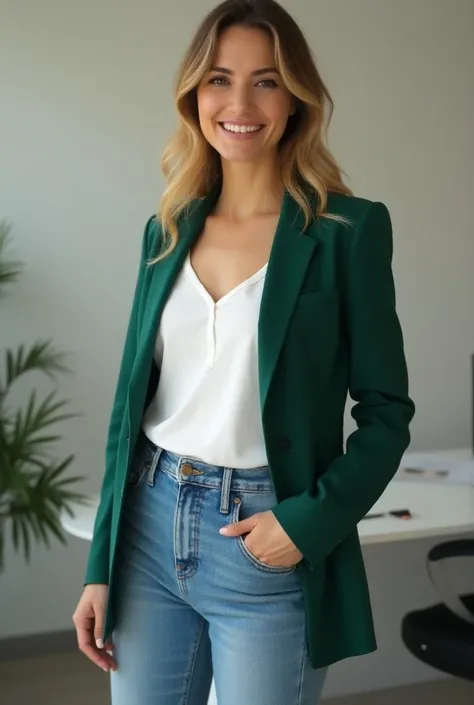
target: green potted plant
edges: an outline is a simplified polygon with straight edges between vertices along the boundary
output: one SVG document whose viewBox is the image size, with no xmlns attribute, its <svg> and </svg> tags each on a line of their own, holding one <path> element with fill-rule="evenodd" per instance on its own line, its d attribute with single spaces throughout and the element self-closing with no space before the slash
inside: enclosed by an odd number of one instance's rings
<svg viewBox="0 0 474 705">
<path fill-rule="evenodd" d="M 4 374 L 0 374 L 0 573 L 4 567 L 4 546 L 6 534 L 10 531 L 15 551 L 23 553 L 25 560 L 29 562 L 32 540 L 50 547 L 50 537 L 56 537 L 63 545 L 66 541 L 59 517 L 64 511 L 73 516 L 72 504 L 88 502 L 86 496 L 74 490 L 72 486 L 85 478 L 66 476 L 66 471 L 75 456 L 70 455 L 59 461 L 49 457 L 48 447 L 62 437 L 50 430 L 54 424 L 80 414 L 61 411 L 71 400 L 57 399 L 55 389 L 43 399 L 38 401 L 34 388 L 23 408 L 9 408 L 7 401 L 12 387 L 19 378 L 33 371 L 39 371 L 54 380 L 56 375 L 70 371 L 65 362 L 65 353 L 54 350 L 51 340 L 38 340 L 29 347 L 20 344 L 15 350 L 6 348 Z M 23 265 L 18 261 L 7 260 L 5 255 L 10 238 L 11 225 L 2 219 L 0 223 L 0 298 L 4 297 L 4 288 L 18 278 Z"/>
</svg>

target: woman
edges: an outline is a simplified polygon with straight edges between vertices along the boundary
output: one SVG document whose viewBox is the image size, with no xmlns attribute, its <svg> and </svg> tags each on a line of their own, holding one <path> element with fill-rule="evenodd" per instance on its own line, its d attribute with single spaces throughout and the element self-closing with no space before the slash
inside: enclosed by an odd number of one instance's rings
<svg viewBox="0 0 474 705">
<path fill-rule="evenodd" d="M 105 473 L 83 593 L 74 617 L 80 650 L 111 674 L 113 705 L 205 705 L 213 676 L 219 705 L 317 704 L 330 663 L 376 649 L 370 600 L 356 526 L 390 481 L 407 446 L 414 405 L 410 398 L 402 334 L 395 307 L 391 219 L 384 204 L 353 196 L 322 139 L 333 105 L 302 33 L 290 16 L 273 0 L 227 0 L 210 13 L 199 28 L 180 69 L 176 97 L 180 124 L 162 159 L 167 184 L 158 213 L 146 223 L 139 274 L 109 428 Z M 348 392 L 357 403 L 351 412 L 358 425 L 343 453 L 343 415 Z"/>
</svg>

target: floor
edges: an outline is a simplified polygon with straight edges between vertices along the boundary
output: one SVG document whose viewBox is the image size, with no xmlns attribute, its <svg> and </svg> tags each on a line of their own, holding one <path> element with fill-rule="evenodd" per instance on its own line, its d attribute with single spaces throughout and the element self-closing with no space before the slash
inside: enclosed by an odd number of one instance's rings
<svg viewBox="0 0 474 705">
<path fill-rule="evenodd" d="M 0 662 L 0 705 L 82 705 L 109 705 L 107 674 L 91 664 L 79 653 L 66 653 L 62 654 Z M 448 679 L 428 685 L 420 685 L 359 696 L 323 700 L 324 705 L 474 705 L 474 682 L 468 682 L 455 679 Z"/>
</svg>

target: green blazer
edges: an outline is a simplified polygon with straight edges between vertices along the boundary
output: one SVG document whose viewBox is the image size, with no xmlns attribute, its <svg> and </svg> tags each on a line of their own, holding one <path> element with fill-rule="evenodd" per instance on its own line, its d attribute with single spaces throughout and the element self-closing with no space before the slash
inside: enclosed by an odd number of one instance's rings
<svg viewBox="0 0 474 705">
<path fill-rule="evenodd" d="M 318 217 L 305 231 L 303 213 L 289 193 L 285 192 L 265 279 L 258 324 L 258 361 L 261 414 L 267 456 L 277 499 L 273 514 L 305 557 L 297 566 L 304 597 L 309 651 L 312 665 L 316 668 L 377 649 L 370 600 L 357 526 L 382 493 L 396 471 L 410 440 L 409 425 L 416 407 L 408 395 L 408 378 L 402 333 L 396 310 L 394 281 L 391 266 L 393 248 L 391 219 L 385 204 L 330 192 L 327 211 L 349 218 L 351 226 Z M 160 224 L 153 215 L 145 227 L 138 277 L 108 431 L 104 477 L 84 583 L 109 584 L 104 637 L 110 636 L 114 627 L 114 574 L 117 539 L 126 478 L 144 411 L 156 390 L 160 372 L 153 359 L 157 328 L 163 308 L 190 246 L 197 237 L 219 194 L 216 188 L 207 197 L 194 201 L 178 222 L 179 243 L 170 256 L 148 268 L 145 263 L 157 253 L 161 242 Z M 355 402 L 351 412 L 358 426 L 343 448 L 343 418 L 348 391 Z"/>
</svg>

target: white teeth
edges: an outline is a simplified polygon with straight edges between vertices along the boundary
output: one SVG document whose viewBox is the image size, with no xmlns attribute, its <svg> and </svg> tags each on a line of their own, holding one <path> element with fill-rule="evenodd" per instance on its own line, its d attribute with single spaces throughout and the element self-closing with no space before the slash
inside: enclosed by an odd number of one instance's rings
<svg viewBox="0 0 474 705">
<path fill-rule="evenodd" d="M 253 126 L 235 125 L 231 123 L 223 123 L 223 127 L 228 131 L 236 133 L 240 133 L 255 132 L 260 130 L 262 126 Z"/>
</svg>

